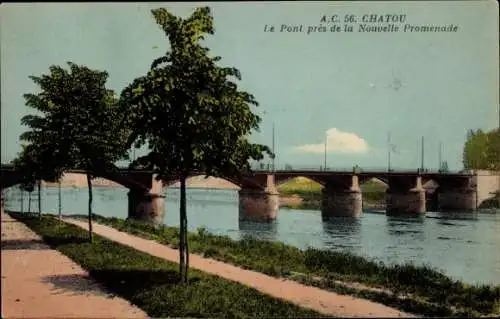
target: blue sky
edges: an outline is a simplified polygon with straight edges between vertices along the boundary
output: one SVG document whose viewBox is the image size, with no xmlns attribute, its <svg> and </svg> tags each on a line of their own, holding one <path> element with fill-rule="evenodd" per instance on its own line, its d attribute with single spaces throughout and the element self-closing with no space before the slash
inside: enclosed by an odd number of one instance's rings
<svg viewBox="0 0 500 319">
<path fill-rule="evenodd" d="M 168 48 L 168 41 L 153 19 L 150 10 L 162 6 L 186 18 L 197 6 L 211 6 L 215 24 L 215 34 L 206 40 L 212 54 L 222 56 L 221 65 L 238 67 L 242 74 L 241 88 L 255 95 L 261 106 L 256 110 L 263 118 L 260 132 L 252 135 L 254 141 L 271 145 L 273 121 L 275 126 L 277 165 L 319 166 L 323 163 L 325 138 L 328 134 L 327 165 L 334 167 L 351 167 L 355 165 L 383 168 L 387 166 L 387 137 L 389 131 L 397 152 L 390 157 L 394 168 L 415 168 L 420 166 L 420 135 L 425 137 L 425 162 L 427 167 L 438 167 L 438 143 L 443 142 L 443 159 L 448 161 L 450 168 L 461 168 L 461 154 L 466 132 L 469 128 L 489 130 L 498 126 L 499 89 L 498 6 L 497 1 L 419 2 L 331 2 L 311 3 L 207 3 L 119 3 L 1 4 L 1 163 L 11 161 L 20 149 L 19 136 L 25 128 L 20 125 L 21 117 L 31 112 L 25 105 L 21 94 L 38 90 L 27 76 L 47 73 L 49 65 L 64 65 L 67 60 L 110 72 L 108 86 L 118 92 L 135 78 L 144 74 L 153 59 L 163 54 Z M 456 24 L 459 30 L 454 33 L 298 33 L 264 32 L 264 25 L 319 25 L 322 15 L 371 14 L 407 14 L 407 22 L 413 25 L 434 24 L 443 25 Z"/>
</svg>

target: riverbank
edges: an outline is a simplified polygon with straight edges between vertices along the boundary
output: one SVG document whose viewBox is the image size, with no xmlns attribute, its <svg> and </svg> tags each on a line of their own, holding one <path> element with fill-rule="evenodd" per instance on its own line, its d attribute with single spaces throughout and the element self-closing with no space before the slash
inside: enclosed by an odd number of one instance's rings
<svg viewBox="0 0 500 319">
<path fill-rule="evenodd" d="M 190 272 L 190 281 L 188 285 L 180 284 L 177 263 L 159 258 L 96 235 L 92 244 L 87 242 L 88 232 L 77 226 L 66 223 L 50 216 L 45 216 L 32 218 L 10 213 L 11 215 L 26 225 L 41 236 L 45 242 L 58 251 L 67 256 L 87 270 L 91 277 L 113 294 L 128 300 L 143 310 L 151 317 L 227 317 L 242 318 L 265 317 L 325 317 L 320 312 L 309 309 L 302 308 L 290 302 L 267 295 L 247 286 L 193 269 Z"/>
<path fill-rule="evenodd" d="M 54 217 L 47 216 L 31 219 L 15 214 L 24 222 L 38 232 L 44 233 L 44 238 L 54 242 L 56 237 L 65 244 L 76 241 L 78 245 L 92 246 L 91 255 L 86 247 L 79 253 L 73 242 L 69 253 L 79 260 L 90 258 L 113 271 L 98 277 L 107 286 L 119 281 L 122 271 L 138 263 L 145 266 L 144 271 L 154 268 L 155 272 L 143 279 L 142 273 L 133 272 L 129 278 L 121 278 L 119 288 L 129 290 L 130 286 L 140 285 L 144 293 L 144 299 L 140 296 L 141 300 L 151 303 L 151 297 L 158 307 L 163 307 L 166 314 L 166 307 L 172 307 L 174 303 L 180 309 L 185 303 L 193 308 L 193 302 L 202 307 L 203 313 L 196 312 L 197 308 L 192 309 L 189 314 L 170 311 L 169 316 L 184 317 L 323 317 L 320 315 L 347 317 L 405 317 L 412 316 L 385 306 L 365 300 L 340 295 L 313 287 L 308 287 L 292 281 L 278 279 L 199 256 L 191 254 L 190 284 L 186 286 L 182 285 L 166 287 L 167 291 L 161 291 L 157 286 L 163 284 L 162 279 L 157 277 L 159 265 L 154 265 L 150 259 L 161 259 L 169 265 L 172 262 L 178 262 L 178 251 L 157 243 L 121 232 L 109 227 L 94 223 L 94 230 L 96 241 L 92 244 L 82 242 L 82 238 L 86 238 L 87 222 L 73 219 L 58 220 Z M 210 287 L 205 281 L 204 275 L 220 281 L 218 287 Z M 257 291 L 263 293 L 259 300 L 255 300 L 248 292 Z M 149 257 L 131 258 L 133 254 L 147 253 Z M 97 248 L 104 242 L 109 243 L 103 250 Z M 117 260 L 127 254 L 127 260 Z M 272 304 L 266 302 L 266 298 L 274 300 Z M 195 268 L 203 271 L 203 277 Z M 217 309 L 215 313 L 206 310 Z M 227 279 L 225 286 L 220 283 Z M 248 312 L 251 308 L 255 313 Z M 80 229 L 74 229 L 76 224 Z M 120 246 L 120 251 L 115 250 Z M 156 284 L 153 288 L 150 284 Z"/>
<path fill-rule="evenodd" d="M 500 286 L 473 286 L 454 280 L 431 268 L 411 265 L 385 265 L 345 252 L 337 252 L 313 249 L 301 250 L 281 243 L 264 241 L 248 238 L 238 241 L 233 240 L 228 237 L 209 234 L 203 229 L 199 229 L 197 233 L 189 233 L 189 239 L 191 252 L 273 276 L 292 280 L 339 293 L 353 295 L 381 303 L 406 312 L 429 316 L 474 316 L 500 314 Z M 159 242 L 175 249 L 178 245 L 178 227 L 165 227 L 155 228 L 142 223 L 114 218 L 105 218 L 95 215 L 95 221 L 122 231 Z"/>
</svg>

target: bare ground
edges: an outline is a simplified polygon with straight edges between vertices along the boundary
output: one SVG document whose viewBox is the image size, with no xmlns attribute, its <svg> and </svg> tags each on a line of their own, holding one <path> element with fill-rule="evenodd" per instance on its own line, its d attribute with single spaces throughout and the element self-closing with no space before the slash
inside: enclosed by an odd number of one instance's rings
<svg viewBox="0 0 500 319">
<path fill-rule="evenodd" d="M 130 304 L 124 299 L 112 296 L 89 277 L 88 273 L 70 259 L 43 243 L 40 237 L 23 224 L 1 212 L 1 264 L 2 318 L 147 318 L 147 314 L 138 308 Z"/>
<path fill-rule="evenodd" d="M 303 285 L 293 281 L 275 278 L 264 274 L 244 269 L 228 264 L 194 254 L 190 254 L 190 266 L 199 270 L 252 287 L 266 294 L 292 302 L 302 307 L 309 308 L 328 315 L 346 317 L 412 317 L 414 316 L 400 311 L 368 300 L 338 294 L 317 288 Z M 179 255 L 177 250 L 150 240 L 143 239 L 94 222 L 93 230 L 97 234 L 124 245 L 132 247 L 138 250 L 163 259 L 179 263 Z M 88 230 L 88 223 L 73 219 L 64 219 L 67 222 Z"/>
</svg>

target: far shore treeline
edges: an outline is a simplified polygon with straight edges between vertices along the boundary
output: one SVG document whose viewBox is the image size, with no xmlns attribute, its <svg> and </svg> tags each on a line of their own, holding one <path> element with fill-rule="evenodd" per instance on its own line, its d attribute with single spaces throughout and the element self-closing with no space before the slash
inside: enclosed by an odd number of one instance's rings
<svg viewBox="0 0 500 319">
<path fill-rule="evenodd" d="M 478 169 L 493 170 L 500 171 L 500 128 L 498 128 L 485 133 L 481 129 L 475 130 L 470 130 L 468 131 L 466 140 L 463 151 L 463 164 L 465 169 Z"/>
</svg>

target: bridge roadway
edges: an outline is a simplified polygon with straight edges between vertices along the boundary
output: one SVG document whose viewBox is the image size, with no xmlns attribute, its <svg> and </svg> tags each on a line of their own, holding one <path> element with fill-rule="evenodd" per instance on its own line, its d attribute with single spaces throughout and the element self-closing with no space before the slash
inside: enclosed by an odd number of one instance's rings
<svg viewBox="0 0 500 319">
<path fill-rule="evenodd" d="M 322 198 L 322 213 L 327 216 L 359 216 L 362 212 L 362 196 L 360 184 L 375 177 L 388 185 L 386 196 L 387 214 L 425 214 L 428 195 L 423 185 L 432 179 L 438 186 L 434 195 L 434 199 L 441 210 L 471 211 L 476 209 L 496 191 L 500 190 L 500 172 L 478 171 L 444 172 L 424 170 L 391 170 L 375 169 L 365 170 L 358 167 L 350 169 L 313 169 L 275 170 L 255 169 L 250 173 L 244 173 L 239 177 L 226 177 L 225 179 L 239 186 L 239 219 L 264 220 L 276 220 L 279 204 L 279 194 L 276 186 L 296 177 L 306 177 L 323 185 Z M 157 181 L 152 171 L 144 170 L 135 170 L 121 167 L 114 172 L 105 172 L 95 175 L 123 185 L 129 189 L 129 217 L 156 223 L 163 222 L 164 210 L 164 189 L 175 180 L 165 181 Z M 10 164 L 2 164 L 1 187 L 6 188 L 21 182 L 21 177 Z M 65 173 L 86 174 L 86 170 L 74 169 Z M 204 175 L 194 171 L 190 176 Z"/>
</svg>

